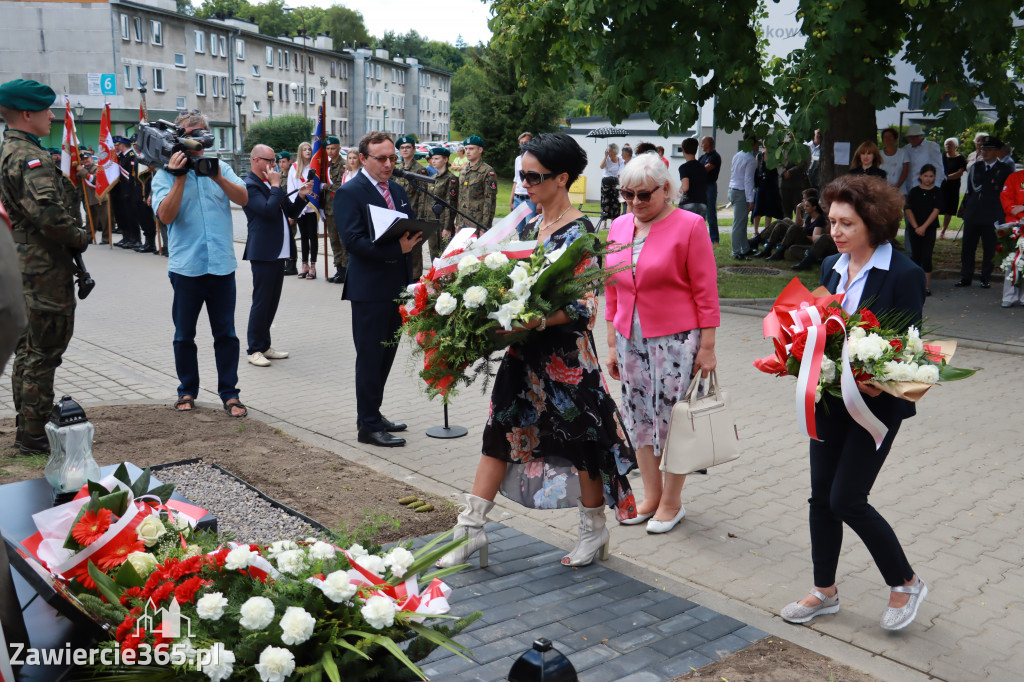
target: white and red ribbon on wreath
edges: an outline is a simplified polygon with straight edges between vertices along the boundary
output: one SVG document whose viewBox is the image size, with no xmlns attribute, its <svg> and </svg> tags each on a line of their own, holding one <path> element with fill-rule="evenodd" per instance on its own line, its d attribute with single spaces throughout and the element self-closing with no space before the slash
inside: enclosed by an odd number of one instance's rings
<svg viewBox="0 0 1024 682">
<path fill-rule="evenodd" d="M 465 255 L 473 255 L 481 259 L 491 253 L 500 252 L 512 259 L 521 259 L 531 257 L 537 241 L 506 241 L 515 231 L 516 226 L 528 216 L 531 210 L 527 203 L 522 203 L 495 225 L 479 237 L 475 237 L 476 228 L 468 227 L 461 229 L 454 237 L 442 255 L 433 261 L 433 280 L 455 271 L 459 260 Z"/>
<path fill-rule="evenodd" d="M 409 618 L 415 622 L 422 622 L 426 616 L 444 614 L 450 610 L 448 599 L 453 590 L 445 583 L 435 577 L 421 593 L 419 587 L 418 576 L 414 575 L 397 585 L 392 585 L 358 563 L 358 559 L 344 552 L 349 559 L 353 570 L 349 572 L 351 582 L 357 585 L 364 585 L 375 589 L 370 594 L 388 597 L 394 601 L 398 611 L 414 612 L 423 615 Z"/>
</svg>

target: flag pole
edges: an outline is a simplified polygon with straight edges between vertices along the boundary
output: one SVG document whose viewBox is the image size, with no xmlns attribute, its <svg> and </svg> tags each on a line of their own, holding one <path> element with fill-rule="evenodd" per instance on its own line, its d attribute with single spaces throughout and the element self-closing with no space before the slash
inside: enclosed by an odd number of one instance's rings
<svg viewBox="0 0 1024 682">
<path fill-rule="evenodd" d="M 95 230 L 92 217 L 88 199 L 87 191 L 83 181 L 83 194 L 85 195 L 85 199 L 84 203 L 85 205 L 90 232 L 90 242 L 95 244 Z"/>
<path fill-rule="evenodd" d="M 111 200 L 108 198 L 106 202 L 107 222 L 107 229 L 108 233 L 107 236 L 109 248 L 111 250 L 113 249 L 112 234 Z"/>
</svg>

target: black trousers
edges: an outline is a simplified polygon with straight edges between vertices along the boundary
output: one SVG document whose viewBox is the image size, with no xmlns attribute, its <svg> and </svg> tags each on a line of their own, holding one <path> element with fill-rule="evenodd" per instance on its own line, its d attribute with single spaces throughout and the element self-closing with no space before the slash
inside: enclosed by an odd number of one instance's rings
<svg viewBox="0 0 1024 682">
<path fill-rule="evenodd" d="M 809 513 L 814 585 L 826 588 L 836 583 L 836 573 L 843 537 L 843 524 L 849 525 L 865 544 L 887 584 L 891 586 L 901 585 L 915 575 L 892 528 L 868 502 L 868 495 L 890 450 L 902 421 L 893 410 L 884 409 L 888 403 L 899 399 L 884 394 L 877 399 L 869 401 L 871 409 L 889 429 L 881 447 L 877 451 L 868 432 L 851 418 L 841 399 L 826 396 L 816 408 L 816 428 L 820 441 L 810 440 L 811 497 Z"/>
<path fill-rule="evenodd" d="M 316 213 L 307 213 L 300 216 L 296 221 L 301 243 L 302 262 L 305 263 L 315 262 L 317 258 L 317 217 Z"/>
<path fill-rule="evenodd" d="M 270 329 L 277 311 L 281 295 L 284 277 L 283 263 L 280 259 L 272 261 L 250 261 L 253 280 L 252 302 L 247 329 L 247 355 L 268 350 L 271 345 Z"/>
<path fill-rule="evenodd" d="M 121 230 L 122 240 L 130 242 L 140 241 L 140 231 L 138 219 L 135 208 L 135 202 L 128 199 L 116 198 L 112 198 L 112 209 L 118 226 Z"/>
<path fill-rule="evenodd" d="M 145 244 L 155 246 L 155 224 L 153 210 L 143 201 L 136 203 L 135 208 L 138 223 L 145 238 Z"/>
<path fill-rule="evenodd" d="M 352 301 L 352 324 L 356 355 L 355 380 L 356 384 L 357 424 L 360 429 L 379 431 L 384 429 L 380 408 L 382 404 L 385 385 L 397 351 L 396 334 L 402 324 L 397 303 L 390 301 Z"/>
<path fill-rule="evenodd" d="M 975 267 L 975 259 L 979 238 L 982 244 L 982 251 L 981 282 L 988 282 L 994 266 L 993 259 L 995 254 L 996 240 L 995 228 L 993 224 L 988 224 L 964 221 L 964 227 L 961 257 L 961 280 L 970 283 L 973 278 Z"/>
</svg>

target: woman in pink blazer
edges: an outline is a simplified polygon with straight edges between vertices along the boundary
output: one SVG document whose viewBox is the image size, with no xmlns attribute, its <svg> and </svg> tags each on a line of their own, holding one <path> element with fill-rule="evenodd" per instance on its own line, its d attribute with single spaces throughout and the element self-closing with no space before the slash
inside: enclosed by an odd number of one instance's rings
<svg viewBox="0 0 1024 682">
<path fill-rule="evenodd" d="M 620 193 L 631 211 L 612 222 L 608 242 L 625 247 L 607 257 L 607 267 L 613 269 L 627 264 L 633 266 L 614 275 L 606 287 L 606 314 L 609 351 L 607 366 L 612 377 L 621 381 L 623 419 L 635 446 L 646 498 L 637 506 L 637 518 L 619 522 L 629 525 L 647 522 L 647 533 L 664 533 L 674 528 L 686 513 L 680 498 L 686 475 L 660 473 L 661 444 L 666 440 L 673 405 L 684 396 L 690 380 L 699 370 L 704 378 L 716 367 L 715 334 L 720 321 L 716 266 L 711 243 L 704 221 L 697 215 L 675 207 L 672 175 L 656 155 L 642 153 L 628 163 L 620 175 Z"/>
</svg>

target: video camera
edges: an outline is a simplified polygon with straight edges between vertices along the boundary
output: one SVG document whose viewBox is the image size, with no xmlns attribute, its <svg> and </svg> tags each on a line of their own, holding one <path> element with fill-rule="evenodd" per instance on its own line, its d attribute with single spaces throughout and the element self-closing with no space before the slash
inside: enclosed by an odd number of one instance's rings
<svg viewBox="0 0 1024 682">
<path fill-rule="evenodd" d="M 219 162 L 217 158 L 197 157 L 191 156 L 187 152 L 211 148 L 214 142 L 213 132 L 205 129 L 196 129 L 186 135 L 184 128 L 162 119 L 152 123 L 140 123 L 135 148 L 140 162 L 154 168 L 163 168 L 174 175 L 185 175 L 191 168 L 199 177 L 214 177 L 219 175 Z M 180 151 L 186 153 L 187 161 L 185 166 L 177 170 L 166 168 L 172 155 Z"/>
</svg>

